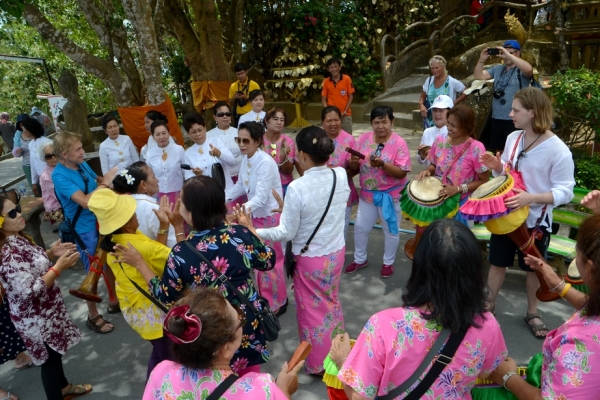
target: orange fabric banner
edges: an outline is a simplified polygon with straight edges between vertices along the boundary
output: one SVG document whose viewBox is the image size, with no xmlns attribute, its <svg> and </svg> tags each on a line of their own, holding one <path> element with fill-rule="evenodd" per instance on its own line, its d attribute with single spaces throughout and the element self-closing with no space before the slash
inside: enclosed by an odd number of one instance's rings
<svg viewBox="0 0 600 400">
<path fill-rule="evenodd" d="M 151 110 L 155 110 L 160 112 L 166 116 L 168 120 L 168 126 L 170 134 L 178 144 L 183 145 L 184 141 L 174 108 L 168 95 L 165 102 L 159 105 L 117 108 L 123 125 L 123 129 L 131 139 L 139 151 L 147 142 L 149 135 L 146 130 L 144 124 L 144 118 L 146 113 Z"/>
<path fill-rule="evenodd" d="M 193 102 L 195 109 L 199 112 L 201 112 L 212 107 L 214 104 L 207 105 L 208 102 L 215 103 L 219 101 L 229 101 L 229 88 L 233 82 L 225 81 L 200 81 L 202 82 L 192 81 L 191 86 L 193 97 Z"/>
</svg>

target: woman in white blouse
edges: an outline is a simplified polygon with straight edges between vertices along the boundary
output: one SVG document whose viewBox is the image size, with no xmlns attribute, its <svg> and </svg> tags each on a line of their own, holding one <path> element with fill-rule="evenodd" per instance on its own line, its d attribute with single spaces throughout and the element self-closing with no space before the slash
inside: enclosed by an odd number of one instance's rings
<svg viewBox="0 0 600 400">
<path fill-rule="evenodd" d="M 21 122 L 21 126 L 24 132 L 28 132 L 34 139 L 29 142 L 28 148 L 29 148 L 30 159 L 32 190 L 36 197 L 41 197 L 41 189 L 39 183 L 39 177 L 47 166 L 45 160 L 40 157 L 41 149 L 52 141 L 44 136 L 44 129 L 41 123 L 33 118 L 27 118 Z"/>
<path fill-rule="evenodd" d="M 137 204 L 136 213 L 139 224 L 139 230 L 146 236 L 171 248 L 179 241 L 184 239 L 184 232 L 183 221 L 178 212 L 179 208 L 178 204 L 169 204 L 167 197 L 162 197 L 160 206 L 154 196 L 159 192 L 159 181 L 150 167 L 144 162 L 138 161 L 121 170 L 113 181 L 113 189 L 120 194 L 130 194 L 135 199 Z"/>
<path fill-rule="evenodd" d="M 264 97 L 264 93 L 260 90 L 254 90 L 249 93 L 249 100 L 252 106 L 252 110 L 241 116 L 239 120 L 238 125 L 244 122 L 254 122 L 261 123 L 264 118 L 266 113 L 263 111 L 265 102 Z"/>
<path fill-rule="evenodd" d="M 185 162 L 193 169 L 185 171 L 184 175 L 186 180 L 195 176 L 203 175 L 212 177 L 212 165 L 217 162 L 222 164 L 224 172 L 226 185 L 225 190 L 233 185 L 228 168 L 235 166 L 235 158 L 226 145 L 217 137 L 207 138 L 205 122 L 204 117 L 196 111 L 185 115 L 183 121 L 183 125 L 189 137 L 195 144 L 185 151 Z"/>
<path fill-rule="evenodd" d="M 244 156 L 242 160 L 238 182 L 226 191 L 226 200 L 229 202 L 245 194 L 248 200 L 244 205 L 252 217 L 253 226 L 269 228 L 279 225 L 280 214 L 274 211 L 279 208 L 277 201 L 273 195 L 273 191 L 282 197 L 282 188 L 277 165 L 271 156 L 261 150 L 263 131 L 262 125 L 254 122 L 249 122 L 239 125 L 237 141 L 241 152 Z M 266 241 L 265 243 L 274 250 L 276 258 L 275 266 L 271 271 L 256 271 L 259 290 L 260 294 L 268 300 L 273 310 L 281 316 L 287 309 L 287 292 L 283 265 L 284 255 L 280 241 Z"/>
<path fill-rule="evenodd" d="M 207 139 L 217 138 L 220 139 L 235 157 L 235 164 L 231 167 L 227 167 L 228 171 L 234 185 L 237 181 L 240 167 L 243 156 L 236 142 L 237 134 L 237 129 L 230 126 L 232 114 L 229 104 L 222 101 L 215 104 L 213 108 L 215 121 L 217 125 L 215 128 L 207 132 Z"/>
<path fill-rule="evenodd" d="M 160 112 L 155 110 L 149 110 L 145 115 L 144 120 L 144 124 L 145 128 L 149 135 L 147 142 L 147 144 L 143 146 L 140 152 L 140 161 L 146 161 L 147 153 L 151 148 L 156 147 L 156 142 L 153 137 L 152 133 L 151 128 L 152 123 L 159 120 L 164 122 L 168 124 L 168 120 L 166 116 Z M 174 139 L 170 136 L 170 142 L 175 143 Z"/>
<path fill-rule="evenodd" d="M 152 136 L 157 145 L 149 149 L 147 155 L 147 163 L 152 169 L 159 180 L 159 190 L 157 197 L 159 201 L 163 196 L 167 196 L 171 204 L 175 204 L 177 200 L 184 181 L 184 174 L 181 165 L 185 163 L 185 151 L 183 147 L 172 142 L 167 125 L 165 121 L 158 120 L 152 123 L 151 128 Z"/>
<path fill-rule="evenodd" d="M 119 123 L 114 115 L 106 114 L 101 120 L 102 128 L 109 137 L 101 143 L 99 149 L 99 154 L 102 173 L 105 174 L 111 169 L 116 166 L 121 170 L 139 160 L 137 150 L 129 136 L 119 134 L 120 130 Z"/>
<path fill-rule="evenodd" d="M 320 127 L 311 126 L 300 131 L 296 138 L 297 158 L 304 170 L 304 176 L 291 182 L 288 188 L 282 213 L 280 224 L 276 227 L 254 229 L 253 222 L 240 206 L 236 211 L 238 222 L 246 226 L 262 239 L 278 242 L 292 241 L 292 251 L 297 262 L 293 275 L 295 301 L 297 306 L 297 318 L 301 341 L 309 341 L 313 348 L 306 361 L 305 367 L 306 373 L 317 374 L 323 372 L 323 361 L 327 355 L 331 346 L 331 339 L 339 332 L 344 332 L 344 322 L 341 305 L 338 295 L 340 279 L 345 257 L 344 225 L 346 205 L 350 194 L 350 190 L 345 169 L 340 167 L 328 168 L 327 163 L 335 148 L 334 143 Z M 307 251 L 302 251 L 325 212 L 332 190 L 333 194 L 330 206 L 324 219 L 309 245 Z"/>
</svg>

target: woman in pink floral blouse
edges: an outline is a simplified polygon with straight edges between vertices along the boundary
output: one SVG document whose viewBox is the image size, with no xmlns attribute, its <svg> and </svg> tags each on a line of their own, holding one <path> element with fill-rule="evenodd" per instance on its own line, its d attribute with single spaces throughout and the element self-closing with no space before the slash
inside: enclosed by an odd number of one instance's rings
<svg viewBox="0 0 600 400">
<path fill-rule="evenodd" d="M 58 159 L 54 153 L 54 147 L 52 141 L 40 149 L 40 158 L 46 162 L 46 166 L 39 178 L 39 182 L 42 192 L 44 207 L 46 212 L 43 219 L 52 222 L 50 223 L 61 222 L 64 218 L 62 208 L 56 196 L 52 179 L 52 174 L 58 162 Z"/>
<path fill-rule="evenodd" d="M 70 384 L 66 378 L 63 370 L 62 357 L 67 350 L 79 342 L 81 335 L 79 330 L 68 316 L 59 287 L 55 281 L 63 271 L 73 266 L 79 257 L 75 244 L 57 242 L 47 251 L 36 245 L 21 233 L 25 226 L 25 221 L 21 214 L 21 208 L 5 197 L 0 197 L 0 282 L 4 287 L 9 301 L 11 318 L 24 343 L 34 363 L 41 366 L 42 383 L 48 400 L 63 400 L 86 394 L 93 390 L 90 384 L 78 385 Z M 50 260 L 54 258 L 59 258 L 53 266 Z"/>
<path fill-rule="evenodd" d="M 542 260 L 528 255 L 524 261 L 533 269 L 541 272 L 546 282 L 577 310 L 563 325 L 547 334 L 542 348 L 543 362 L 541 376 L 541 388 L 534 387 L 523 380 L 512 377 L 516 371 L 516 363 L 510 358 L 500 364 L 491 377 L 496 383 L 501 384 L 521 400 L 555 399 L 564 400 L 584 400 L 597 398 L 600 385 L 600 368 L 599 364 L 600 344 L 599 336 L 600 328 L 600 275 L 599 271 L 600 259 L 600 215 L 596 214 L 583 222 L 580 226 L 576 248 L 577 253 L 576 260 L 577 268 L 584 283 L 588 286 L 590 293 L 586 295 L 574 288 L 557 275 L 551 267 Z M 585 198 L 581 203 L 590 207 Z"/>
</svg>

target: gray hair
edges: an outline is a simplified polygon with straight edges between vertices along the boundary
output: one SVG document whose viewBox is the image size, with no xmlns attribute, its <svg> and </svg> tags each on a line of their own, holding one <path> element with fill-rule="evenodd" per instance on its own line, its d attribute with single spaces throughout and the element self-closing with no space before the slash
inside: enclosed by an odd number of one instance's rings
<svg viewBox="0 0 600 400">
<path fill-rule="evenodd" d="M 433 63 L 437 63 L 441 65 L 444 69 L 445 72 L 447 72 L 446 65 L 447 65 L 447 61 L 446 60 L 443 56 L 439 55 L 435 55 L 429 60 L 428 64 L 430 68 L 431 67 Z"/>
<path fill-rule="evenodd" d="M 54 148 L 53 141 L 47 138 L 44 137 L 37 140 L 40 140 L 40 143 L 37 150 L 38 150 L 38 155 L 40 160 L 44 161 L 45 151 L 46 148 L 50 147 Z"/>
</svg>

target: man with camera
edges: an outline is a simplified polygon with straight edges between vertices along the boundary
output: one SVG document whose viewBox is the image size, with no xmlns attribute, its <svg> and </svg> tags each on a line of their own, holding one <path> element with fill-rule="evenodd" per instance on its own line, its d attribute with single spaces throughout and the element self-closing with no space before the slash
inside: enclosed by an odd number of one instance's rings
<svg viewBox="0 0 600 400">
<path fill-rule="evenodd" d="M 521 58 L 521 47 L 517 40 L 507 40 L 502 47 L 484 49 L 481 53 L 473 74 L 475 79 L 480 80 L 494 79 L 492 107 L 492 122 L 490 126 L 490 138 L 486 148 L 494 153 L 498 151 L 503 152 L 507 136 L 515 130 L 513 122 L 509 115 L 511 111 L 514 94 L 522 88 L 530 86 L 531 78 L 533 74 L 533 67 L 527 62 Z M 486 70 L 482 69 L 490 56 L 499 56 L 503 61 L 503 65 L 497 65 Z"/>
<path fill-rule="evenodd" d="M 229 91 L 229 103 L 231 104 L 233 113 L 233 119 L 232 126 L 236 128 L 240 117 L 253 109 L 249 99 L 249 93 L 254 90 L 260 90 L 260 86 L 254 81 L 250 80 L 247 74 L 247 68 L 245 64 L 241 63 L 237 63 L 234 67 L 235 74 L 238 80 L 231 85 Z"/>
</svg>

